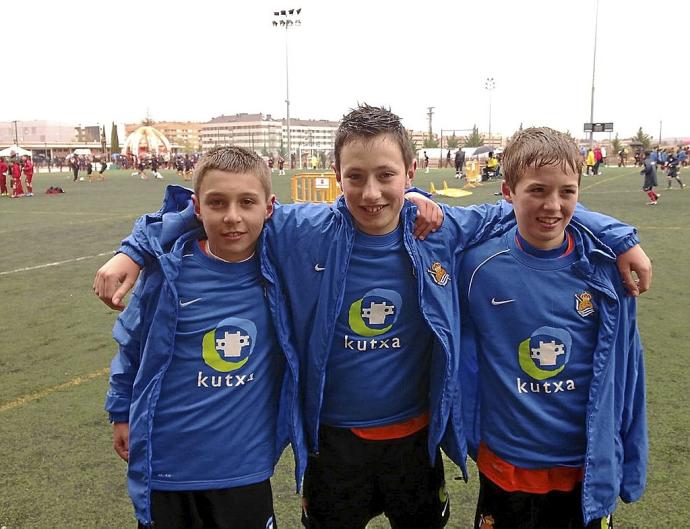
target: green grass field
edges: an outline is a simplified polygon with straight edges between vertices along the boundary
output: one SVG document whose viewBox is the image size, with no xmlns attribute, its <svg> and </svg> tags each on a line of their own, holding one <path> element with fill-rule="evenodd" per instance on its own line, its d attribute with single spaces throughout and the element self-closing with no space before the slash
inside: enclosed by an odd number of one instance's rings
<svg viewBox="0 0 690 529">
<path fill-rule="evenodd" d="M 109 362 L 115 350 L 110 334 L 116 314 L 98 301 L 91 290 L 94 273 L 127 233 L 138 214 L 158 209 L 165 184 L 182 182 L 171 172 L 165 173 L 166 181 L 142 181 L 123 171 L 112 171 L 104 183 L 72 182 L 68 173 L 38 174 L 34 183 L 36 197 L 14 200 L 0 199 L 0 238 L 4 246 L 0 258 L 1 322 L 0 341 L 0 529 L 39 528 L 111 528 L 134 527 L 133 511 L 125 487 L 125 465 L 111 449 L 110 428 L 103 407 Z M 654 288 L 639 300 L 639 325 L 646 351 L 650 451 L 648 489 L 640 503 L 618 507 L 616 528 L 690 527 L 690 407 L 686 396 L 690 385 L 689 315 L 686 298 L 689 287 L 690 237 L 690 191 L 665 190 L 665 177 L 660 174 L 661 196 L 658 207 L 646 207 L 646 197 L 640 190 L 641 178 L 635 168 L 607 168 L 603 176 L 582 178 L 581 203 L 638 226 L 644 247 L 654 262 Z M 299 528 L 299 498 L 293 490 L 291 456 L 284 455 L 273 482 L 279 525 L 285 529 Z M 459 471 L 449 462 L 446 466 L 452 504 L 450 528 L 471 528 L 477 483 L 474 467 L 468 484 L 458 480 Z M 471 196 L 446 202 L 461 205 L 494 201 L 498 183 L 492 182 L 476 188 Z M 430 179 L 440 188 L 444 179 L 453 187 L 452 170 L 432 170 L 429 176 L 419 172 L 416 184 L 428 190 Z M 275 176 L 275 190 L 281 202 L 289 202 L 289 178 Z M 50 185 L 61 185 L 67 193 L 51 197 L 42 193 Z M 378 528 L 389 527 L 379 518 L 369 525 Z M 680 175 L 688 180 L 689 170 Z"/>
</svg>

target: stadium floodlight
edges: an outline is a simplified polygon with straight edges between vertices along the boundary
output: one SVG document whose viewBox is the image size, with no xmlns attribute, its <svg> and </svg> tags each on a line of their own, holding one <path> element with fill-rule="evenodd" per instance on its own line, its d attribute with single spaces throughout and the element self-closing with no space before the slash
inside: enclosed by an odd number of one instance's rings
<svg viewBox="0 0 690 529">
<path fill-rule="evenodd" d="M 488 128 L 488 144 L 491 145 L 491 126 L 492 108 L 492 104 L 491 95 L 496 86 L 494 77 L 489 77 L 485 79 L 484 88 L 488 91 L 489 95 L 489 105 Z"/>
<path fill-rule="evenodd" d="M 290 116 L 289 80 L 289 65 L 288 42 L 288 28 L 295 26 L 301 26 L 301 20 L 293 16 L 301 14 L 301 8 L 294 9 L 273 11 L 274 17 L 279 18 L 279 24 L 274 18 L 273 25 L 275 27 L 279 26 L 286 29 L 285 37 L 286 91 L 286 127 L 287 139 L 288 161 L 289 166 L 291 167 L 292 156 L 291 145 Z"/>
<path fill-rule="evenodd" d="M 593 50 L 593 57 L 592 80 L 591 89 L 590 112 L 590 123 L 593 123 L 594 111 L 595 80 L 596 65 L 597 45 L 598 23 L 599 4 L 599 0 L 596 0 L 595 11 L 594 43 Z M 590 149 L 593 148 L 593 131 L 590 131 Z"/>
</svg>

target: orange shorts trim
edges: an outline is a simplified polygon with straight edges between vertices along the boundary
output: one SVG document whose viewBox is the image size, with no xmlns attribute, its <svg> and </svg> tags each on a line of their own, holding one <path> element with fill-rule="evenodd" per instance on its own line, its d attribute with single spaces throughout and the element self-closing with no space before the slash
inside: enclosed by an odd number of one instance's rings
<svg viewBox="0 0 690 529">
<path fill-rule="evenodd" d="M 477 461 L 478 470 L 494 483 L 508 492 L 521 492 L 543 494 L 553 491 L 570 492 L 583 480 L 584 472 L 583 467 L 554 467 L 542 469 L 527 469 L 515 466 L 501 458 L 490 450 L 484 443 L 480 443 Z"/>
<path fill-rule="evenodd" d="M 403 422 L 377 427 L 355 428 L 350 429 L 356 436 L 368 440 L 377 440 L 375 441 L 403 438 L 413 434 L 428 426 L 429 422 L 429 413 L 426 412 L 418 416 L 412 418 Z"/>
</svg>

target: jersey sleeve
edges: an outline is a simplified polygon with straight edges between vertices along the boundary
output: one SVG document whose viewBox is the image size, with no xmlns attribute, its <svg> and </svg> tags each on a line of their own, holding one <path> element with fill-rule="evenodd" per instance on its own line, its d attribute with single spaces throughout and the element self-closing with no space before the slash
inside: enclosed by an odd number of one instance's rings
<svg viewBox="0 0 690 529">
<path fill-rule="evenodd" d="M 440 204 L 444 214 L 444 227 L 448 226 L 456 245 L 456 253 L 504 233 L 515 225 L 515 217 L 511 205 L 505 201 L 500 201 L 496 204 L 482 204 L 463 207 Z"/>
<path fill-rule="evenodd" d="M 573 216 L 573 219 L 584 226 L 612 250 L 616 255 L 620 255 L 639 243 L 639 239 L 636 228 L 607 215 L 591 211 L 578 203 Z"/>
</svg>

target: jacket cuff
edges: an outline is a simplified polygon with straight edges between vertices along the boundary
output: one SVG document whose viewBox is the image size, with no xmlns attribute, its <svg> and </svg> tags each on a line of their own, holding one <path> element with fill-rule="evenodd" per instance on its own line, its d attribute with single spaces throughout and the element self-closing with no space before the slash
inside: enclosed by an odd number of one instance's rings
<svg viewBox="0 0 690 529">
<path fill-rule="evenodd" d="M 639 235 L 638 237 L 636 229 L 633 232 L 613 247 L 610 249 L 618 256 L 619 256 L 640 243 Z"/>
<path fill-rule="evenodd" d="M 431 198 L 433 195 L 430 193 L 420 188 L 416 187 L 410 187 L 405 190 L 405 193 L 409 193 L 414 192 L 421 194 L 427 198 Z"/>
<path fill-rule="evenodd" d="M 132 259 L 140 268 L 145 268 L 145 261 L 144 256 L 129 245 L 121 245 L 115 253 L 122 253 L 126 255 Z"/>
<path fill-rule="evenodd" d="M 110 423 L 128 423 L 129 421 L 129 415 L 127 414 L 113 413 L 109 413 L 109 419 Z"/>
</svg>

